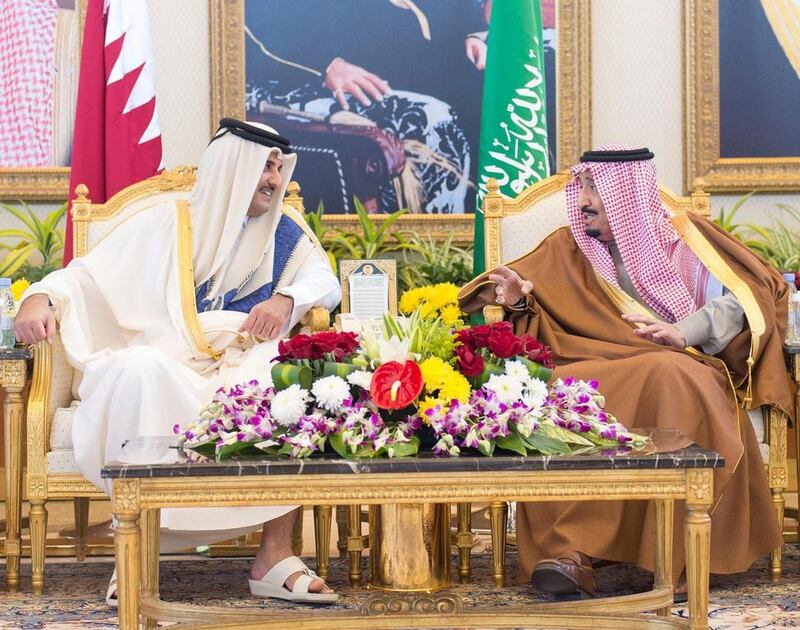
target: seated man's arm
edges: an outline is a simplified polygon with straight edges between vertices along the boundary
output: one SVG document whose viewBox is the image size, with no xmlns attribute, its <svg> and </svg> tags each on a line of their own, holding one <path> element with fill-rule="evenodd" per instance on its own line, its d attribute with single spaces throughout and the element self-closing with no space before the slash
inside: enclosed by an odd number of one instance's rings
<svg viewBox="0 0 800 630">
<path fill-rule="evenodd" d="M 50 343 L 56 331 L 56 320 L 51 308 L 48 296 L 43 293 L 35 293 L 27 296 L 21 304 L 14 323 L 15 334 L 18 341 L 27 344 L 33 344 L 45 339 Z"/>
<path fill-rule="evenodd" d="M 331 311 L 341 301 L 341 291 L 339 283 L 332 271 L 327 258 L 323 259 L 316 250 L 309 255 L 295 275 L 291 284 L 277 289 L 271 297 L 253 307 L 239 332 L 248 332 L 257 338 L 274 339 L 284 336 L 294 327 L 312 306 L 321 306 Z"/>
<path fill-rule="evenodd" d="M 726 291 L 723 295 L 709 301 L 701 308 L 675 324 L 685 337 L 687 346 L 699 346 L 705 354 L 714 355 L 720 352 L 741 332 L 745 325 L 745 317 L 743 309 L 734 294 Z"/>
<path fill-rule="evenodd" d="M 291 315 L 281 331 L 281 335 L 287 334 L 313 306 L 322 306 L 331 312 L 341 301 L 341 287 L 331 268 L 330 263 L 315 251 L 303 264 L 291 284 L 279 289 L 277 293 L 289 297 L 294 301 Z"/>
</svg>

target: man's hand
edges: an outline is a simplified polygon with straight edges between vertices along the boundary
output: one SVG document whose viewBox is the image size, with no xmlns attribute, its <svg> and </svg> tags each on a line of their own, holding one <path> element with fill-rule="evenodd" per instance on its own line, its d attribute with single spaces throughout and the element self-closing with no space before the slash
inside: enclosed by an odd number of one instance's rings
<svg viewBox="0 0 800 630">
<path fill-rule="evenodd" d="M 503 305 L 514 305 L 533 290 L 533 283 L 527 280 L 523 280 L 516 272 L 505 266 L 499 266 L 496 271 L 487 277 L 496 284 L 494 301 L 498 304 Z"/>
<path fill-rule="evenodd" d="M 686 339 L 682 332 L 675 326 L 648 316 L 629 314 L 625 314 L 621 316 L 627 322 L 639 325 L 633 331 L 635 335 L 649 340 L 660 345 L 670 346 L 680 349 L 686 348 Z"/>
<path fill-rule="evenodd" d="M 252 308 L 247 318 L 238 332 L 248 332 L 254 337 L 271 340 L 280 335 L 289 319 L 293 309 L 293 298 L 279 294 L 276 294 Z"/>
<path fill-rule="evenodd" d="M 470 62 L 472 62 L 478 70 L 484 70 L 485 68 L 487 53 L 487 46 L 486 42 L 476 37 L 469 37 L 465 39 L 465 49 L 466 55 Z"/>
<path fill-rule="evenodd" d="M 51 343 L 56 330 L 56 323 L 55 318 L 50 308 L 48 296 L 44 294 L 34 294 L 24 300 L 15 318 L 14 328 L 17 341 L 27 344 L 34 344 L 44 339 Z"/>
<path fill-rule="evenodd" d="M 361 102 L 365 107 L 371 105 L 370 97 L 377 101 L 381 101 L 384 95 L 390 94 L 391 89 L 386 81 L 374 74 L 367 71 L 359 66 L 347 62 L 338 57 L 331 62 L 326 72 L 323 85 L 331 90 L 343 110 L 350 110 L 345 94 L 351 94 Z"/>
</svg>

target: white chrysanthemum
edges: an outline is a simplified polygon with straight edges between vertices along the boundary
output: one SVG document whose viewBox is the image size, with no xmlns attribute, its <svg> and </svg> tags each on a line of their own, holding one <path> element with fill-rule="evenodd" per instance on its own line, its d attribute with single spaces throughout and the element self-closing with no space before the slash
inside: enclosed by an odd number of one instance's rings
<svg viewBox="0 0 800 630">
<path fill-rule="evenodd" d="M 312 393 L 316 400 L 319 407 L 331 412 L 338 412 L 341 408 L 344 400 L 350 397 L 350 391 L 346 382 L 338 376 L 332 375 L 316 380 L 313 384 L 312 389 Z"/>
<path fill-rule="evenodd" d="M 295 422 L 305 413 L 307 404 L 309 397 L 309 393 L 306 389 L 301 388 L 299 384 L 295 384 L 277 393 L 271 403 L 271 414 L 278 424 L 284 426 L 288 426 Z"/>
<path fill-rule="evenodd" d="M 510 404 L 521 399 L 523 392 L 523 382 L 507 375 L 502 375 L 492 374 L 484 387 L 489 390 L 494 392 L 502 403 Z"/>
<path fill-rule="evenodd" d="M 351 373 L 347 377 L 347 381 L 351 384 L 366 390 L 370 389 L 372 377 L 373 373 L 365 370 L 359 370 Z"/>
<path fill-rule="evenodd" d="M 521 381 L 526 381 L 530 375 L 527 367 L 523 362 L 516 360 L 512 360 L 510 361 L 506 361 L 505 366 L 505 373 L 506 375 Z"/>
<path fill-rule="evenodd" d="M 543 403 L 547 397 L 548 391 L 547 385 L 543 380 L 532 378 L 527 381 L 524 399 L 525 403 L 530 407 L 537 410 Z"/>
</svg>

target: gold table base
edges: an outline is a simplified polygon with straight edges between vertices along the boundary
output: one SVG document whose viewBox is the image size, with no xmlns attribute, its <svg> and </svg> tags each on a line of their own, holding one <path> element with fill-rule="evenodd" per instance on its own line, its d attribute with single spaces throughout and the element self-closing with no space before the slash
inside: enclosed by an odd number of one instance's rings
<svg viewBox="0 0 800 630">
<path fill-rule="evenodd" d="M 200 485 L 194 476 L 117 478 L 113 482 L 112 508 L 118 524 L 115 535 L 120 629 L 156 628 L 156 620 L 175 621 L 207 628 L 292 628 L 313 629 L 491 627 L 616 628 L 674 628 L 707 629 L 710 523 L 708 512 L 713 496 L 712 468 L 660 469 L 619 469 L 611 470 L 543 471 L 526 470 L 446 473 L 434 476 L 418 472 L 354 474 L 304 474 L 302 483 L 291 484 L 281 475 L 255 475 L 203 477 Z M 577 602 L 549 603 L 502 610 L 463 606 L 459 597 L 442 591 L 434 594 L 383 592 L 374 593 L 361 611 L 318 611 L 316 615 L 286 611 L 238 610 L 161 602 L 158 596 L 158 528 L 160 507 L 178 507 L 270 505 L 394 505 L 483 502 L 496 503 L 499 498 L 516 501 L 652 500 L 654 507 L 654 590 L 642 594 Z M 675 500 L 685 500 L 684 536 L 686 556 L 689 620 L 669 618 L 672 597 L 672 544 Z M 642 611 L 655 611 L 657 616 L 632 616 Z"/>
</svg>

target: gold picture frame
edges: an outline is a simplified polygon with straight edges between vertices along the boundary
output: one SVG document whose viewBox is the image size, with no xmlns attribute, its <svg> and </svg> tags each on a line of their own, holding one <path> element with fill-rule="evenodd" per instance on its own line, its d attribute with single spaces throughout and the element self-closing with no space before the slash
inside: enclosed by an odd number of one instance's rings
<svg viewBox="0 0 800 630">
<path fill-rule="evenodd" d="M 388 276 L 388 304 L 389 312 L 393 315 L 397 315 L 398 309 L 397 262 L 393 259 L 343 259 L 339 261 L 339 270 L 340 282 L 342 289 L 342 296 L 341 309 L 342 313 L 350 313 L 350 289 L 348 280 L 349 276 L 360 268 L 366 265 L 370 265 L 378 269 L 379 273 Z"/>
<path fill-rule="evenodd" d="M 683 63 L 684 85 L 684 159 L 683 180 L 684 192 L 691 191 L 695 178 L 702 178 L 704 189 L 711 192 L 784 191 L 800 189 L 800 156 L 774 158 L 752 157 L 721 158 L 720 137 L 719 0 L 685 0 L 683 8 L 683 37 L 685 42 Z"/>
<path fill-rule="evenodd" d="M 556 0 L 558 39 L 556 67 L 557 79 L 557 140 L 558 170 L 563 169 L 576 162 L 581 153 L 591 145 L 591 104 L 587 95 L 591 94 L 590 31 L 591 33 L 590 0 Z M 227 116 L 245 119 L 245 69 L 244 0 L 209 0 L 210 84 L 210 134 L 215 133 L 220 118 Z M 416 215 L 402 215 L 395 224 L 397 231 L 416 231 L 440 240 L 452 234 L 454 242 L 462 245 L 473 241 L 473 218 L 472 214 L 454 215 Z M 325 224 L 349 230 L 359 221 L 356 215 L 325 215 Z"/>
<path fill-rule="evenodd" d="M 62 202 L 67 200 L 69 189 L 70 167 L 0 167 L 0 200 L 9 201 L 57 201 Z M 78 38 L 77 61 L 80 64 L 83 28 L 85 23 L 87 4 L 87 0 L 75 0 L 75 9 L 78 13 Z"/>
</svg>

